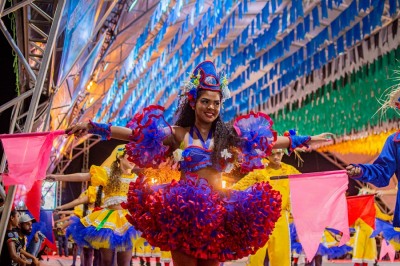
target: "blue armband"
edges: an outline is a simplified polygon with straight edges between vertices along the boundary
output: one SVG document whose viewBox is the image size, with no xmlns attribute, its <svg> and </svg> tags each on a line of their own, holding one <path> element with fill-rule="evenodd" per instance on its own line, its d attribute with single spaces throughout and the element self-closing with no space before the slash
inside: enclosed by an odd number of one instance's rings
<svg viewBox="0 0 400 266">
<path fill-rule="evenodd" d="M 288 150 L 289 156 L 296 148 L 303 147 L 310 147 L 306 144 L 311 140 L 311 137 L 309 136 L 297 136 L 295 130 L 289 130 L 289 132 L 285 132 L 284 136 L 286 136 L 289 138 L 290 142 Z"/>
<path fill-rule="evenodd" d="M 89 121 L 90 124 L 92 128 L 89 131 L 88 129 L 88 133 L 89 133 L 101 136 L 101 140 L 109 140 L 111 137 L 111 123 L 106 124 L 102 123 L 98 123 L 91 121 Z"/>
</svg>

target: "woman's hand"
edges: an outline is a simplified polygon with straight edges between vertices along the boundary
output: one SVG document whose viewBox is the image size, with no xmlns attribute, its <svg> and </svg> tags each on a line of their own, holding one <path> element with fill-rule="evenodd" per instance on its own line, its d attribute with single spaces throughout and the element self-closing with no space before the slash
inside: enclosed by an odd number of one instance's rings
<svg viewBox="0 0 400 266">
<path fill-rule="evenodd" d="M 367 187 L 361 187 L 359 192 L 358 195 L 368 195 L 375 194 L 378 192 L 374 189 L 369 188 Z"/>
<path fill-rule="evenodd" d="M 32 264 L 36 266 L 40 266 L 40 261 L 36 258 L 35 257 L 32 261 Z"/>
<path fill-rule="evenodd" d="M 57 181 L 55 176 L 52 174 L 50 174 L 46 176 L 45 181 L 49 182 L 53 182 Z"/>
<path fill-rule="evenodd" d="M 349 177 L 353 177 L 358 176 L 361 174 L 362 170 L 360 167 L 352 165 L 348 165 L 346 168 L 347 173 Z"/>
<path fill-rule="evenodd" d="M 87 134 L 88 132 L 91 128 L 92 127 L 90 123 L 88 122 L 80 122 L 76 124 L 71 126 L 72 127 L 67 128 L 65 132 L 69 135 L 75 135 L 76 138 L 79 138 Z"/>
<path fill-rule="evenodd" d="M 322 142 L 330 142 L 330 141 L 334 142 L 335 140 L 335 135 L 333 133 L 329 133 L 329 132 L 327 133 L 323 133 L 318 135 L 312 136 L 311 135 L 311 139 L 307 144 L 313 145 L 311 144 L 322 144 Z"/>
</svg>

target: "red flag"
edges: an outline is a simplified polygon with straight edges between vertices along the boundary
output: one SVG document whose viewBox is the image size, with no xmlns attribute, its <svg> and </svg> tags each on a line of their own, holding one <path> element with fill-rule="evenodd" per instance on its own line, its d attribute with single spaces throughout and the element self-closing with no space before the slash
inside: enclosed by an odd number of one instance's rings
<svg viewBox="0 0 400 266">
<path fill-rule="evenodd" d="M 362 219 L 366 223 L 371 226 L 371 228 L 375 229 L 375 224 L 376 210 L 374 204 L 374 195 L 364 195 L 360 196 L 355 196 L 347 197 L 348 211 L 348 222 L 350 226 L 354 225 L 354 224 L 358 218 Z"/>
<path fill-rule="evenodd" d="M 345 170 L 336 171 L 312 173 L 297 175 L 290 175 L 289 178 L 291 203 L 294 222 L 299 238 L 307 258 L 310 262 L 315 255 L 322 238 L 325 227 L 337 229 L 343 233 L 341 240 L 340 245 L 344 244 L 350 239 L 349 228 L 347 221 L 347 206 L 345 192 L 348 186 L 348 177 Z"/>
<path fill-rule="evenodd" d="M 2 175 L 4 184 L 7 186 L 20 184 L 25 185 L 28 191 L 29 191 L 36 180 L 44 179 L 45 177 L 52 145 L 54 138 L 65 133 L 62 129 L 57 131 L 38 133 L 10 134 L 4 135 L 0 135 L 7 158 L 8 166 L 8 173 Z"/>
<path fill-rule="evenodd" d="M 25 203 L 27 207 L 27 208 L 36 220 L 36 221 L 40 221 L 40 215 L 41 199 L 41 195 L 42 181 L 38 179 L 33 185 L 31 189 L 27 194 L 27 197 Z"/>
</svg>

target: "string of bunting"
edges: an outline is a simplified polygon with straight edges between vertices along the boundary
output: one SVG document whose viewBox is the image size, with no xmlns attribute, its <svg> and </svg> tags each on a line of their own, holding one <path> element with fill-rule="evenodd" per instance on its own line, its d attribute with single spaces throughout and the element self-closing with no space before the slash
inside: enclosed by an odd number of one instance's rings
<svg viewBox="0 0 400 266">
<path fill-rule="evenodd" d="M 188 62 L 195 52 L 198 47 L 200 47 L 207 37 L 214 29 L 217 23 L 219 23 L 224 15 L 232 8 L 232 1 L 227 1 L 223 7 L 221 1 L 215 1 L 214 13 L 211 12 L 212 8 L 209 8 L 198 24 L 187 38 L 180 49 L 176 51 L 174 55 L 169 62 L 162 64 L 160 60 L 165 60 L 163 56 L 157 60 L 143 78 L 139 81 L 134 90 L 136 92 L 140 91 L 140 93 L 130 97 L 129 104 L 129 108 L 126 108 L 127 111 L 135 110 L 149 104 L 149 99 L 154 100 L 154 94 L 162 90 L 164 97 L 170 96 L 169 89 L 164 90 L 161 88 L 174 79 L 166 79 L 163 77 L 176 75 L 181 66 L 180 62 Z M 219 38 L 219 42 L 225 40 L 226 36 L 230 29 L 232 29 L 235 23 L 235 11 L 232 11 L 230 19 L 227 20 L 221 28 L 222 35 L 218 34 L 214 39 Z M 184 34 L 187 30 L 184 23 L 176 35 L 168 45 L 168 52 L 178 43 L 180 33 Z M 185 73 L 179 77 L 180 83 L 186 78 L 187 73 Z M 201 6 L 201 2 L 196 2 L 196 6 Z M 133 114 L 128 114 L 124 113 L 123 116 L 126 117 Z M 202 53 L 202 58 L 204 58 L 204 53 Z M 201 60 L 195 60 L 196 62 Z M 180 85 L 177 86 L 179 89 Z"/>
<path fill-rule="evenodd" d="M 321 87 L 314 93 L 308 95 L 300 108 L 296 108 L 300 102 L 295 102 L 291 107 L 287 105 L 273 116 L 275 123 L 275 129 L 279 132 L 283 132 L 288 128 L 300 128 L 305 129 L 312 134 L 318 134 L 322 132 L 329 131 L 338 135 L 344 135 L 362 131 L 378 125 L 382 122 L 382 118 L 379 113 L 375 114 L 380 106 L 378 99 L 384 94 L 386 89 L 399 83 L 393 76 L 393 70 L 400 68 L 400 62 L 395 59 L 400 57 L 400 47 L 381 57 L 380 57 L 372 63 L 364 66 L 358 71 L 355 71 L 349 75 Z M 388 110 L 385 119 L 391 120 L 398 118 L 394 110 Z"/>
<path fill-rule="evenodd" d="M 352 46 L 375 28 L 381 25 L 381 19 L 383 12 L 382 1 L 353 1 L 332 23 L 307 43 L 306 47 L 300 50 L 282 61 L 279 60 L 295 41 L 303 40 L 308 32 L 321 25 L 319 21 L 327 17 L 327 10 L 333 8 L 333 4 L 340 5 L 343 1 L 324 0 L 305 15 L 303 9 L 303 1 L 292 1 L 291 7 L 285 7 L 282 15 L 273 14 L 283 2 L 274 0 L 266 3 L 266 7 L 260 11 L 252 22 L 216 59 L 217 66 L 224 67 L 222 63 L 226 61 L 226 72 L 231 73 L 235 72 L 240 65 L 246 65 L 247 69 L 231 82 L 230 87 L 236 95 L 231 101 L 232 109 L 227 109 L 224 115 L 224 120 L 230 120 L 239 112 L 245 112 L 254 106 L 266 101 L 269 97 L 283 89 L 300 76 L 322 67 L 331 59 L 343 52 L 344 48 Z M 115 118 L 119 124 L 124 124 L 126 120 L 120 118 L 132 116 L 132 110 L 136 110 L 153 102 L 155 93 L 162 94 L 158 103 L 164 105 L 172 95 L 176 94 L 188 74 L 181 70 L 190 66 L 179 63 L 182 58 L 190 59 L 199 47 L 201 51 L 195 59 L 194 63 L 204 60 L 206 56 L 211 54 L 218 45 L 227 35 L 234 25 L 235 12 L 231 12 L 219 31 L 206 47 L 201 48 L 200 46 L 206 39 L 207 34 L 213 31 L 204 29 L 213 29 L 218 23 L 222 12 L 216 14 L 214 5 L 214 13 L 209 9 L 203 17 L 209 19 L 199 24 L 179 49 L 181 58 L 177 56 L 178 52 L 163 65 L 165 57 L 161 57 L 143 77 L 128 98 L 127 103 Z M 240 89 L 243 84 L 249 80 L 251 74 L 273 63 L 272 69 L 263 77 L 246 89 Z M 274 38 L 278 32 L 282 33 L 291 27 L 289 33 L 280 41 L 266 50 L 267 38 Z M 247 1 L 238 2 L 238 19 L 246 12 Z M 183 35 L 181 29 L 167 47 L 175 47 L 179 41 L 179 36 Z M 359 22 L 353 23 L 359 12 L 366 11 L 370 12 Z M 390 1 L 391 14 L 395 13 L 397 6 L 396 2 Z M 124 97 L 119 97 L 117 101 L 113 101 L 114 105 L 113 110 L 118 110 L 117 106 Z M 166 109 L 171 115 L 176 106 L 175 102 Z M 257 31 L 262 31 L 263 25 L 268 23 L 270 28 L 264 29 L 263 34 L 256 34 Z M 267 51 L 255 59 L 255 54 L 263 50 Z M 252 95 L 258 94 L 263 97 L 251 97 L 251 102 L 246 101 Z M 283 14 L 291 13 L 290 22 Z M 326 43 L 326 39 L 331 42 L 328 46 L 320 50 Z M 348 29 L 344 35 L 338 36 L 339 32 Z M 253 33 L 259 37 L 249 38 Z M 238 47 L 247 43 L 242 50 Z M 327 34 L 329 27 L 332 34 Z M 220 0 L 215 5 L 222 4 Z M 313 22 L 312 29 L 309 22 Z M 168 71 L 163 71 L 168 66 Z"/>
</svg>

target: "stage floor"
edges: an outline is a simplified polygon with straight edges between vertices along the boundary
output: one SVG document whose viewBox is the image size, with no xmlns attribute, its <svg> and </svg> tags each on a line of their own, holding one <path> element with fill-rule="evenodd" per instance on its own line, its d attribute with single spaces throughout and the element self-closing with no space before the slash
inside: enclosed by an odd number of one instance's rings
<svg viewBox="0 0 400 266">
<path fill-rule="evenodd" d="M 71 266 L 72 264 L 72 256 L 68 257 L 49 256 L 49 260 L 47 262 L 47 257 L 44 257 L 45 261 L 41 261 L 41 266 Z M 335 261 L 323 262 L 323 266 L 352 266 L 355 264 L 350 261 L 338 260 Z M 222 265 L 227 266 L 246 266 L 247 259 L 246 258 L 239 261 L 231 262 L 226 262 Z M 396 261 L 392 263 L 387 261 L 378 262 L 378 266 L 387 266 L 400 265 L 400 261 Z M 133 259 L 133 266 L 139 266 L 139 260 L 137 259 Z M 156 264 L 155 260 L 153 259 L 152 258 L 151 265 L 151 266 L 155 266 Z M 76 266 L 80 266 L 80 262 L 79 257 L 76 263 Z M 368 266 L 372 266 L 371 262 Z M 170 265 L 173 266 L 172 262 Z"/>
</svg>

